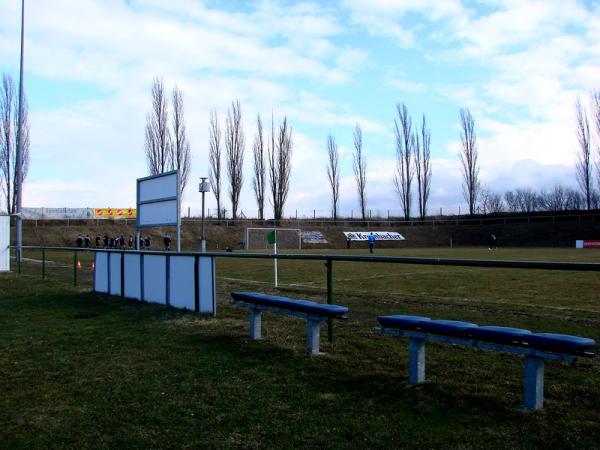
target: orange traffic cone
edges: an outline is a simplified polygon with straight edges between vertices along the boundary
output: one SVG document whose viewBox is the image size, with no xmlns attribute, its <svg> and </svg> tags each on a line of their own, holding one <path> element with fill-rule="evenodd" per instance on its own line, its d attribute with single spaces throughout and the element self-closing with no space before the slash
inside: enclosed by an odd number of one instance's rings
<svg viewBox="0 0 600 450">
<path fill-rule="evenodd" d="M 77 269 L 81 269 L 81 265 L 80 261 L 77 261 L 76 267 Z"/>
</svg>

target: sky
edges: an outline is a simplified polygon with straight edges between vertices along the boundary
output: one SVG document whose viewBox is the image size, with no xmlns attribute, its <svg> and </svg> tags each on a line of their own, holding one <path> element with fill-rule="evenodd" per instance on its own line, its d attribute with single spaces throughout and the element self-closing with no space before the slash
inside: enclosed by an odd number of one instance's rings
<svg viewBox="0 0 600 450">
<path fill-rule="evenodd" d="M 233 100 L 241 102 L 246 140 L 244 176 L 240 207 L 246 216 L 256 216 L 256 203 L 252 189 L 252 146 L 258 113 L 266 121 L 287 117 L 293 128 L 292 177 L 284 216 L 329 216 L 331 197 L 326 174 L 328 134 L 334 135 L 340 151 L 340 214 L 357 216 L 359 207 L 352 165 L 354 127 L 361 125 L 367 164 L 367 206 L 374 215 L 401 215 L 400 201 L 392 182 L 395 166 L 394 122 L 397 105 L 405 103 L 416 125 L 424 114 L 431 131 L 432 186 L 427 212 L 449 214 L 466 211 L 460 163 L 460 108 L 470 108 L 478 137 L 480 183 L 498 194 L 519 188 L 548 189 L 557 184 L 576 187 L 575 162 L 578 148 L 575 132 L 575 102 L 578 97 L 588 107 L 591 91 L 600 87 L 600 2 L 596 0 L 350 0 L 307 2 L 294 1 L 108 0 L 38 0 L 25 2 L 25 89 L 30 107 L 31 137 L 31 165 L 22 196 L 25 207 L 135 207 L 135 179 L 148 175 L 144 151 L 144 132 L 153 78 L 161 77 L 169 91 L 176 86 L 183 91 L 186 124 L 192 152 L 191 178 L 183 198 L 182 209 L 199 215 L 201 199 L 198 189 L 199 177 L 208 175 L 208 131 L 210 111 L 216 111 L 222 123 Z M 20 0 L 0 0 L 0 71 L 19 81 Z M 207 195 L 207 208 L 215 209 L 214 195 Z M 417 215 L 416 197 L 412 214 Z M 267 203 L 267 217 L 273 213 Z"/>
</svg>

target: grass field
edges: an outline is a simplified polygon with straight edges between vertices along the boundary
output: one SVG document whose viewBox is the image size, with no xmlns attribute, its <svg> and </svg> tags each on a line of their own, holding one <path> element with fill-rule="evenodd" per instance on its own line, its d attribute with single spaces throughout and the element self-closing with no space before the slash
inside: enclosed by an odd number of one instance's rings
<svg viewBox="0 0 600 450">
<path fill-rule="evenodd" d="M 217 260 L 218 318 L 210 318 L 170 309 L 90 293 L 91 276 L 89 255 L 79 255 L 78 287 L 73 287 L 72 252 L 46 254 L 46 280 L 41 280 L 41 254 L 29 250 L 21 274 L 0 274 L 0 448 L 499 448 L 600 448 L 600 359 L 581 359 L 572 365 L 550 362 L 546 365 L 545 409 L 534 413 L 521 413 L 523 363 L 520 357 L 459 347 L 428 345 L 428 382 L 414 388 L 407 384 L 407 341 L 373 334 L 378 314 L 401 313 L 580 335 L 600 340 L 600 272 L 578 272 L 339 262 L 334 263 L 334 302 L 351 308 L 350 320 L 335 324 L 335 343 L 328 343 L 323 328 L 322 357 L 306 356 L 304 322 L 266 314 L 263 320 L 263 342 L 247 341 L 247 314 L 228 305 L 229 292 L 242 289 L 274 292 L 270 260 L 223 258 Z M 377 250 L 377 254 L 449 258 L 600 262 L 600 251 L 569 249 L 452 249 Z M 325 300 L 326 272 L 322 261 L 279 261 L 280 290 L 283 295 Z M 351 254 L 366 254 L 365 249 L 352 249 Z"/>
</svg>

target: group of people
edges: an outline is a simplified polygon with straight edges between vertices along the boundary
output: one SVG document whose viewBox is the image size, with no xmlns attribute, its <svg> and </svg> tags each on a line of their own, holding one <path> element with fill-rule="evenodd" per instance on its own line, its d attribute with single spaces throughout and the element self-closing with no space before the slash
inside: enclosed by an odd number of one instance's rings
<svg viewBox="0 0 600 450">
<path fill-rule="evenodd" d="M 105 233 L 102 238 L 99 234 L 95 238 L 95 248 L 114 249 L 120 249 L 137 250 L 136 241 L 133 235 L 129 235 L 126 239 L 123 233 L 113 237 Z M 76 245 L 80 248 L 90 248 L 91 244 L 91 239 L 89 234 L 78 234 L 76 238 Z M 151 249 L 151 237 L 149 233 L 144 236 L 140 236 L 140 249 Z M 168 233 L 163 236 L 164 248 L 167 252 L 171 250 L 171 237 Z"/>
</svg>

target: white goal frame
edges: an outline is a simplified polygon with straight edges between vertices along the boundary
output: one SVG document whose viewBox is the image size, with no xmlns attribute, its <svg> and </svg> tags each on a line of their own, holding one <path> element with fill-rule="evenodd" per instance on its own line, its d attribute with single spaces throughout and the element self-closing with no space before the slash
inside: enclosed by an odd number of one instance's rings
<svg viewBox="0 0 600 450">
<path fill-rule="evenodd" d="M 278 228 L 270 227 L 272 228 L 264 227 L 253 227 L 255 228 L 249 227 L 251 228 L 246 228 L 246 232 L 245 249 L 250 249 L 249 242 L 250 231 L 258 230 L 271 231 L 293 231 L 297 233 L 298 239 L 298 249 L 302 248 L 301 243 L 302 245 L 302 230 L 298 228 L 299 229 L 293 228 Z"/>
</svg>

